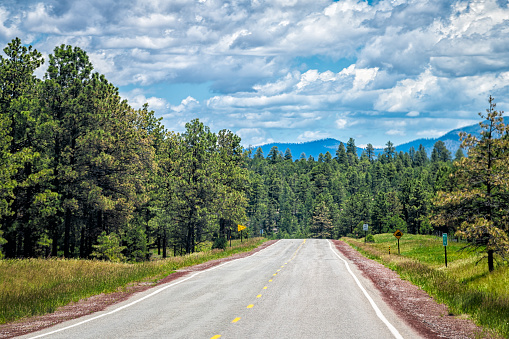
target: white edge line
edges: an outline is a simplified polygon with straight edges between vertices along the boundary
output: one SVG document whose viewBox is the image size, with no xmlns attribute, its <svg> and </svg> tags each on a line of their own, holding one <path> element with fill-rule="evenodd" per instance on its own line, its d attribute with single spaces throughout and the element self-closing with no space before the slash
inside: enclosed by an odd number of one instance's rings
<svg viewBox="0 0 509 339">
<path fill-rule="evenodd" d="M 184 282 L 202 273 L 210 271 L 233 262 L 239 260 L 252 257 L 264 251 L 278 242 L 278 241 L 257 252 L 251 255 L 242 258 L 234 259 L 224 263 L 196 273 L 171 284 L 164 286 L 145 296 L 130 303 L 115 309 L 106 313 L 101 314 L 92 318 L 87 319 L 72 325 L 62 328 L 46 333 L 41 334 L 30 338 L 31 339 L 39 338 L 54 334 L 63 331 L 82 325 L 91 321 L 96 320 L 105 316 L 113 314 L 119 311 L 134 305 L 163 291 L 169 288 Z"/>
<path fill-rule="evenodd" d="M 358 279 L 352 271 L 347 261 L 342 258 L 332 247 L 332 242 L 328 239 L 330 248 L 335 255 L 344 262 L 346 267 L 348 271 L 354 279 L 360 289 L 368 300 L 375 312 L 379 318 L 388 328 L 394 336 L 394 337 L 399 339 L 403 339 L 403 338 L 396 328 L 387 320 L 374 301 L 369 295 Z"/>
</svg>

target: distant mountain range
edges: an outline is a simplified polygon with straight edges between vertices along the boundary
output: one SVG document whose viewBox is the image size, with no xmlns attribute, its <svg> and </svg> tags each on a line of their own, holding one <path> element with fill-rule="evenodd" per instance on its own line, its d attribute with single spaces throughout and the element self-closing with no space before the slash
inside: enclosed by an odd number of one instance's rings
<svg viewBox="0 0 509 339">
<path fill-rule="evenodd" d="M 285 153 L 286 149 L 290 149 L 294 160 L 299 159 L 304 152 L 307 159 L 310 155 L 317 159 L 320 153 L 325 154 L 328 150 L 334 158 L 341 141 L 331 138 L 299 143 L 271 143 L 255 147 L 253 147 L 253 154 L 261 146 L 265 158 L 267 156 L 272 147 L 276 146 L 280 152 Z M 424 146 L 429 156 L 430 156 L 435 143 L 439 140 L 443 141 L 448 150 L 451 152 L 453 157 L 455 153 L 460 146 L 461 142 L 459 136 L 459 132 L 465 132 L 473 135 L 480 136 L 481 129 L 478 123 L 453 130 L 437 138 L 422 138 L 396 146 L 396 151 L 408 152 L 412 146 L 416 151 L 421 144 Z M 375 149 L 376 154 L 383 152 L 383 149 Z M 505 117 L 504 121 L 507 125 L 509 122 L 509 117 Z M 364 149 L 358 147 L 359 157 Z M 346 148 L 346 140 L 343 142 Z"/>
</svg>

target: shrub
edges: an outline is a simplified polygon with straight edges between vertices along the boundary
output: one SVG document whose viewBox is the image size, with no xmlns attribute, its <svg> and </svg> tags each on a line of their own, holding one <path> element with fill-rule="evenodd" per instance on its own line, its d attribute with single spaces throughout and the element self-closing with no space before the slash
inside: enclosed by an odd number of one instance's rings
<svg viewBox="0 0 509 339">
<path fill-rule="evenodd" d="M 114 262 L 119 262 L 125 259 L 122 252 L 125 248 L 124 246 L 120 246 L 120 240 L 118 236 L 114 233 L 107 234 L 104 230 L 98 238 L 98 245 L 93 245 L 94 249 L 95 249 L 91 256 L 101 260 L 108 260 Z"/>
<path fill-rule="evenodd" d="M 212 249 L 222 249 L 222 250 L 226 249 L 227 245 L 227 239 L 223 236 L 218 236 L 214 241 L 213 246 L 212 244 Z"/>
</svg>

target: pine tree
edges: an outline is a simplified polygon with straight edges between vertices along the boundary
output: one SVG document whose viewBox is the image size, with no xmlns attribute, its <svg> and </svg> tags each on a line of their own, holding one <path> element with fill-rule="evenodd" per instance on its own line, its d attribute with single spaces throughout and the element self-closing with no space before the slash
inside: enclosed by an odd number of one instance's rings
<svg viewBox="0 0 509 339">
<path fill-rule="evenodd" d="M 70 257 L 71 234 L 73 230 L 76 215 L 79 211 L 77 196 L 77 190 L 79 186 L 78 173 L 76 166 L 76 149 L 78 139 L 84 132 L 89 114 L 84 107 L 85 99 L 84 90 L 90 80 L 93 67 L 85 51 L 77 47 L 62 45 L 54 49 L 54 53 L 49 55 L 49 65 L 45 76 L 46 80 L 43 85 L 42 102 L 44 111 L 48 119 L 47 124 L 53 127 L 47 144 L 52 144 L 52 154 L 49 155 L 52 160 L 53 178 L 53 189 L 59 196 L 59 205 L 56 209 L 58 213 L 52 222 L 54 226 L 52 231 L 53 245 L 52 255 L 57 255 L 55 246 L 60 239 L 60 226 L 63 221 L 63 251 L 65 257 Z"/>
<path fill-rule="evenodd" d="M 6 58 L 0 56 L 0 110 L 1 138 L 0 172 L 2 177 L 0 181 L 0 223 L 5 231 L 5 237 L 8 242 L 5 248 L 7 256 L 33 256 L 35 245 L 43 233 L 42 224 L 38 218 L 38 208 L 43 210 L 43 204 L 34 209 L 37 201 L 48 199 L 50 194 L 46 194 L 40 183 L 48 178 L 49 173 L 41 156 L 40 130 L 38 126 L 39 121 L 37 115 L 39 109 L 38 94 L 38 88 L 40 81 L 35 77 L 34 72 L 43 62 L 41 54 L 31 46 L 27 47 L 22 45 L 20 39 L 16 38 L 11 41 L 4 50 Z"/>
<path fill-rule="evenodd" d="M 288 147 L 285 151 L 284 158 L 284 160 L 292 161 L 293 158 L 292 155 L 291 151 Z"/>
<path fill-rule="evenodd" d="M 217 210 L 220 214 L 220 226 L 219 235 L 225 236 L 225 220 L 229 220 L 231 223 L 236 224 L 243 222 L 246 217 L 245 212 L 247 206 L 247 202 L 245 194 L 248 177 L 247 172 L 243 165 L 244 158 L 242 153 L 241 138 L 228 130 L 221 130 L 217 136 L 218 157 L 217 162 L 218 181 L 215 187 L 216 191 L 216 206 Z"/>
<path fill-rule="evenodd" d="M 366 154 L 370 162 L 373 162 L 375 154 L 374 153 L 374 148 L 372 144 L 370 143 L 368 143 L 366 147 Z"/>
<path fill-rule="evenodd" d="M 197 119 L 186 124 L 186 131 L 182 136 L 179 142 L 178 149 L 178 153 L 174 168 L 175 176 L 178 180 L 176 188 L 179 197 L 178 201 L 182 204 L 178 207 L 177 214 L 177 218 L 181 221 L 185 238 L 185 249 L 186 253 L 194 253 L 197 242 L 200 242 L 203 234 L 208 232 L 211 222 L 207 217 L 212 210 L 215 210 L 214 202 L 215 188 L 218 172 L 215 171 L 215 161 L 213 157 L 217 155 L 216 150 L 217 136 L 206 126 Z"/>
<path fill-rule="evenodd" d="M 254 159 L 262 159 L 264 158 L 263 151 L 261 147 L 258 147 L 254 156 Z"/>
<path fill-rule="evenodd" d="M 357 164 L 358 160 L 357 152 L 357 148 L 355 144 L 355 139 L 351 138 L 349 138 L 349 139 L 346 146 L 346 152 L 348 160 L 349 165 L 352 166 L 356 164 Z"/>
<path fill-rule="evenodd" d="M 346 168 L 348 165 L 348 158 L 344 144 L 341 141 L 336 152 L 336 159 L 340 165 L 344 168 Z"/>
<path fill-rule="evenodd" d="M 267 156 L 268 161 L 269 159 L 269 163 L 274 164 L 281 160 L 282 158 L 277 146 L 273 146 L 269 152 L 270 153 Z"/>
<path fill-rule="evenodd" d="M 394 156 L 396 152 L 396 149 L 394 145 L 391 141 L 389 141 L 386 143 L 386 147 L 384 149 L 384 157 L 389 161 L 393 160 Z"/>
<path fill-rule="evenodd" d="M 480 139 L 472 135 L 462 134 L 462 147 L 468 150 L 468 157 L 456 162 L 457 170 L 453 175 L 459 184 L 450 192 L 439 191 L 434 200 L 436 210 L 433 220 L 434 224 L 438 226 L 453 224 L 457 229 L 456 234 L 469 240 L 471 246 L 477 249 L 486 251 L 489 271 L 494 271 L 494 255 L 498 254 L 504 257 L 509 254 L 508 222 L 509 218 L 509 170 L 507 166 L 509 159 L 509 127 L 503 123 L 503 112 L 497 112 L 493 97 L 489 96 L 489 107 L 485 114 L 479 113 L 483 120 L 480 124 L 482 130 Z"/>
<path fill-rule="evenodd" d="M 461 161 L 461 159 L 465 157 L 463 150 L 460 148 L 458 148 L 457 152 L 456 150 L 454 161 Z"/>
<path fill-rule="evenodd" d="M 97 245 L 94 245 L 94 251 L 91 256 L 101 260 L 106 260 L 114 262 L 121 262 L 124 258 L 122 251 L 126 248 L 120 245 L 120 239 L 117 234 L 113 233 L 107 234 L 106 232 L 102 232 L 99 236 Z"/>
<path fill-rule="evenodd" d="M 451 161 L 451 154 L 449 150 L 448 151 L 443 141 L 439 140 L 434 144 L 434 146 L 431 155 L 431 161 L 433 162 L 437 162 L 441 161 L 442 162 L 446 162 Z"/>
<path fill-rule="evenodd" d="M 427 164 L 429 160 L 424 146 L 421 144 L 420 144 L 417 151 L 416 152 L 414 158 L 414 166 L 417 167 L 423 167 Z"/>
<path fill-rule="evenodd" d="M 333 232 L 333 226 L 331 218 L 329 209 L 326 205 L 325 201 L 318 203 L 315 207 L 310 225 L 310 229 L 311 235 L 314 238 L 328 239 L 332 238 Z"/>
</svg>

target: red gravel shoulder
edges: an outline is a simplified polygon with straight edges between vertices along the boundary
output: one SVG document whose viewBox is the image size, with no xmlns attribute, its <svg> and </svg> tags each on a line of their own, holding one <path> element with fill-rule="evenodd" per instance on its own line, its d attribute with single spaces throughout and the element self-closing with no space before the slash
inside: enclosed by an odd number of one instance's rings
<svg viewBox="0 0 509 339">
<path fill-rule="evenodd" d="M 334 245 L 342 254 L 354 263 L 366 278 L 370 279 L 380 292 L 385 301 L 408 325 L 412 327 L 425 338 L 496 338 L 495 336 L 491 336 L 480 327 L 476 326 L 470 319 L 464 319 L 450 315 L 446 305 L 438 303 L 423 290 L 407 281 L 401 279 L 397 273 L 377 262 L 363 256 L 357 251 L 344 242 L 337 240 L 333 240 Z"/>
</svg>

